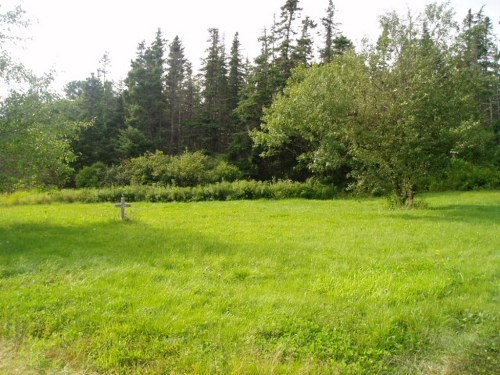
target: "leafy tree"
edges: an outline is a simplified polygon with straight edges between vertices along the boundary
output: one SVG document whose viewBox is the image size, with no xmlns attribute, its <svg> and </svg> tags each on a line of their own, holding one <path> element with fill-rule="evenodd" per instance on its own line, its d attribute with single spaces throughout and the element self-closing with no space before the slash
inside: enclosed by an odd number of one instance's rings
<svg viewBox="0 0 500 375">
<path fill-rule="evenodd" d="M 357 56 L 353 51 L 335 58 L 331 64 L 306 70 L 302 69 L 296 71 L 283 95 L 278 97 L 265 115 L 261 131 L 254 131 L 253 137 L 257 145 L 265 148 L 264 155 L 272 155 L 291 145 L 304 144 L 304 149 L 297 157 L 298 161 L 307 163 L 309 170 L 318 173 L 332 172 L 347 163 L 351 169 L 355 188 L 372 191 L 376 189 L 393 194 L 401 205 L 411 206 L 420 181 L 425 177 L 439 174 L 450 162 L 453 157 L 476 148 L 485 142 L 485 137 L 472 136 L 482 132 L 480 118 L 477 114 L 477 104 L 469 94 L 470 72 L 457 68 L 454 58 L 453 24 L 450 10 L 444 6 L 430 5 L 420 17 L 401 18 L 395 12 L 381 17 L 383 32 L 375 49 L 366 52 L 366 56 Z"/>
<path fill-rule="evenodd" d="M 11 191 L 17 188 L 50 185 L 63 186 L 72 172 L 69 164 L 76 158 L 70 146 L 70 141 L 77 136 L 79 130 L 84 124 L 69 122 L 61 115 L 64 111 L 57 102 L 55 96 L 49 93 L 46 87 L 46 82 L 39 81 L 34 88 L 24 93 L 12 92 L 0 105 L 0 191 Z"/>
<path fill-rule="evenodd" d="M 7 84 L 12 81 L 19 82 L 27 78 L 32 74 L 20 63 L 13 60 L 9 49 L 13 47 L 22 39 L 15 33 L 20 29 L 25 28 L 31 23 L 25 19 L 25 12 L 19 5 L 12 10 L 0 14 L 0 82 L 3 81 L 3 84 Z"/>
<path fill-rule="evenodd" d="M 70 147 L 70 141 L 77 136 L 78 129 L 84 125 L 68 121 L 61 115 L 65 110 L 65 104 L 49 91 L 50 76 L 40 78 L 36 77 L 23 66 L 13 61 L 9 50 L 13 42 L 21 40 L 16 35 L 17 28 L 27 27 L 28 22 L 23 19 L 24 11 L 18 6 L 12 11 L 0 15 L 0 80 L 6 89 L 8 82 L 16 82 L 17 90 L 12 88 L 3 93 L 7 96 L 0 101 L 0 191 L 11 191 L 17 188 L 39 186 L 47 184 L 60 186 L 64 184 L 72 171 L 68 164 L 76 158 Z"/>
<path fill-rule="evenodd" d="M 283 94 L 278 96 L 271 106 L 266 112 L 263 118 L 262 130 L 253 130 L 252 137 L 256 146 L 262 149 L 262 155 L 267 158 L 274 157 L 287 150 L 289 155 L 296 159 L 294 165 L 301 163 L 318 176 L 333 178 L 342 171 L 348 161 L 348 144 L 346 120 L 349 116 L 352 104 L 360 94 L 358 88 L 360 83 L 367 81 L 367 74 L 363 59 L 353 54 L 349 54 L 344 57 L 335 59 L 329 64 L 322 66 L 314 66 L 308 69 L 304 67 L 295 70 Z"/>
</svg>

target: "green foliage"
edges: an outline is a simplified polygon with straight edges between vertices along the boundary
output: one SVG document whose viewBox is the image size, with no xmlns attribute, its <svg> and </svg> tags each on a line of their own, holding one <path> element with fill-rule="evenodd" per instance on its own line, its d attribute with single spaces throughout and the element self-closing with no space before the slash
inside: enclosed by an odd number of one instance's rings
<svg viewBox="0 0 500 375">
<path fill-rule="evenodd" d="M 44 82 L 38 82 L 38 85 L 26 93 L 20 93 L 12 92 L 9 97 L 0 103 L 0 191 L 9 191 L 18 188 L 48 185 L 55 186 L 64 186 L 72 171 L 69 164 L 74 160 L 75 156 L 70 146 L 70 141 L 78 136 L 79 129 L 86 127 L 89 124 L 74 122 L 68 122 L 61 112 L 53 95 L 48 92 Z"/>
<path fill-rule="evenodd" d="M 352 53 L 348 53 L 344 56 L 336 59 L 330 64 L 321 67 L 317 66 L 308 69 L 302 68 L 296 69 L 282 96 L 277 97 L 270 109 L 266 111 L 261 130 L 254 130 L 252 136 L 256 145 L 264 148 L 263 156 L 272 156 L 283 148 L 302 143 L 307 146 L 296 157 L 312 171 L 320 175 L 328 175 L 334 173 L 343 167 L 347 161 L 347 122 L 351 114 L 352 104 L 360 95 L 359 88 L 359 82 L 363 82 L 366 78 L 366 69 L 361 58 Z"/>
<path fill-rule="evenodd" d="M 147 185 L 156 184 L 164 185 L 191 186 L 202 184 L 226 181 L 233 181 L 241 177 L 241 173 L 238 168 L 224 161 L 220 161 L 210 158 L 200 151 L 194 152 L 185 152 L 176 156 L 169 156 L 160 151 L 153 153 L 147 153 L 141 156 L 124 161 L 120 167 L 113 167 L 115 170 L 108 174 L 109 179 L 108 184 L 116 185 L 133 184 Z M 112 176 L 116 174 L 117 180 L 113 181 Z"/>
<path fill-rule="evenodd" d="M 146 47 L 144 42 L 140 43 L 138 47 L 136 59 L 131 64 L 131 68 L 125 81 L 127 88 L 124 94 L 126 107 L 125 124 L 130 128 L 138 130 L 143 134 L 149 145 L 158 148 L 162 145 L 160 140 L 164 138 L 165 132 L 163 125 L 165 123 L 166 99 L 164 85 L 164 79 L 165 69 L 164 65 L 165 43 L 161 30 L 158 30 L 154 40 L 150 46 Z M 137 155 L 126 154 L 128 157 Z"/>
<path fill-rule="evenodd" d="M 67 107 L 65 111 L 67 118 L 76 121 L 92 122 L 93 126 L 87 128 L 80 132 L 78 139 L 74 140 L 71 145 L 78 158 L 72 165 L 77 170 L 99 161 L 106 164 L 117 163 L 119 156 L 135 154 L 134 147 L 141 149 L 140 142 L 128 131 L 122 132 L 121 139 L 119 130 L 124 122 L 121 96 L 114 90 L 112 82 L 106 80 L 107 68 L 110 62 L 106 53 L 101 61 L 102 65 L 99 69 L 97 75 L 93 74 L 84 81 L 72 81 L 65 87 Z"/>
<path fill-rule="evenodd" d="M 213 169 L 209 170 L 206 174 L 206 182 L 211 183 L 222 182 L 226 181 L 231 182 L 241 179 L 243 177 L 241 171 L 236 166 L 229 163 L 223 160 L 217 163 Z"/>
<path fill-rule="evenodd" d="M 101 162 L 97 162 L 89 166 L 85 167 L 79 171 L 75 177 L 75 183 L 77 188 L 98 188 L 104 186 L 106 175 L 106 166 Z"/>
<path fill-rule="evenodd" d="M 166 170 L 166 166 L 172 158 L 160 151 L 156 151 L 155 153 L 149 153 L 124 161 L 122 164 L 126 172 L 130 178 L 128 183 L 134 184 L 145 185 L 161 181 Z"/>
<path fill-rule="evenodd" d="M 208 163 L 209 159 L 206 155 L 199 151 L 197 151 L 192 153 L 186 152 L 178 156 L 172 157 L 169 164 L 167 165 L 163 174 L 161 177 L 161 181 L 165 184 L 171 184 L 181 186 L 194 186 L 205 182 L 208 168 Z"/>
<path fill-rule="evenodd" d="M 216 201 L 237 200 L 282 199 L 300 198 L 305 199 L 333 199 L 338 193 L 335 188 L 312 181 L 301 183 L 289 181 L 281 181 L 271 182 L 238 180 L 233 182 L 224 182 L 188 187 L 174 186 L 151 186 L 145 185 L 115 186 L 107 188 L 93 189 L 56 190 L 48 192 L 19 192 L 0 197 L 0 203 L 11 205 L 38 204 L 57 202 L 71 203 L 76 202 L 88 203 L 109 202 L 118 202 L 123 195 L 128 201 L 171 202 Z"/>
<path fill-rule="evenodd" d="M 291 200 L 279 201 L 180 203 L 133 203 L 128 212 L 130 220 L 122 223 L 113 203 L 0 207 L 0 370 L 6 373 L 207 374 L 401 374 L 498 374 L 498 261 L 499 192 L 428 194 L 429 209 L 406 211 L 386 210 L 383 199 L 318 201 Z M 12 355 L 4 356 L 5 348 L 13 348 Z"/>
<path fill-rule="evenodd" d="M 484 189 L 500 189 L 500 171 L 496 168 L 492 166 L 479 166 L 469 162 L 459 159 L 452 159 L 450 166 L 444 171 L 444 175 L 439 178 L 435 178 L 430 181 L 429 190 L 436 191 L 457 190 L 462 191 Z"/>
<path fill-rule="evenodd" d="M 13 61 L 10 50 L 20 41 L 21 29 L 28 26 L 29 22 L 25 20 L 23 9 L 19 6 L 14 9 L 0 14 L 0 84 L 2 91 L 0 95 L 0 191 L 11 191 L 17 188 L 31 187 L 47 185 L 56 186 L 64 186 L 73 172 L 69 165 L 75 159 L 70 143 L 85 124 L 70 120 L 61 115 L 65 107 L 48 88 L 51 82 L 51 75 L 40 78 L 35 76 L 23 65 Z M 16 86 L 9 86 L 14 82 Z"/>
<path fill-rule="evenodd" d="M 118 141 L 117 149 L 121 157 L 125 158 L 134 157 L 138 156 L 144 153 L 150 147 L 150 143 L 147 139 L 145 135 L 140 130 L 135 128 L 129 125 L 127 128 L 120 130 L 119 134 Z"/>
<path fill-rule="evenodd" d="M 456 26 L 452 19 L 452 11 L 445 5 L 430 4 L 420 16 L 404 18 L 390 12 L 381 18 L 383 32 L 376 46 L 360 55 L 350 51 L 324 66 L 295 70 L 282 95 L 277 96 L 272 105 L 265 113 L 261 129 L 252 131 L 255 145 L 263 148 L 263 156 L 272 156 L 297 144 L 304 145 L 295 159 L 307 166 L 312 173 L 334 175 L 346 170 L 354 180 L 352 187 L 359 191 L 380 192 L 393 195 L 401 205 L 412 206 L 419 180 L 440 175 L 455 155 L 476 162 L 492 156 L 490 152 L 499 146 L 493 144 L 494 133 L 480 112 L 477 100 L 470 92 L 480 92 L 472 70 L 461 68 L 461 61 L 456 55 L 458 40 L 449 32 Z"/>
<path fill-rule="evenodd" d="M 20 39 L 21 29 L 26 28 L 30 22 L 25 19 L 25 12 L 20 5 L 14 8 L 14 9 L 3 12 L 4 9 L 0 9 L 1 13 L 0 14 L 0 81 L 3 90 L 11 82 L 22 82 L 27 79 L 33 78 L 31 73 L 21 64 L 13 60 L 10 50 L 16 47 Z"/>
</svg>

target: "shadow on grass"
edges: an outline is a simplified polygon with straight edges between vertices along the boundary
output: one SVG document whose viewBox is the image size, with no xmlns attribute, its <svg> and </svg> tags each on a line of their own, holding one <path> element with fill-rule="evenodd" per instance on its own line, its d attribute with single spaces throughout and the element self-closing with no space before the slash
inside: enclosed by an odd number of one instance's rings
<svg viewBox="0 0 500 375">
<path fill-rule="evenodd" d="M 57 260 L 59 264 L 65 264 L 69 266 L 87 261 L 99 261 L 110 264 L 149 262 L 156 257 L 168 258 L 169 254 L 177 256 L 181 254 L 190 257 L 202 254 L 223 254 L 231 248 L 231 244 L 221 242 L 198 233 L 172 230 L 168 228 L 160 229 L 151 227 L 146 224 L 133 221 L 120 222 L 116 221 L 71 225 L 59 225 L 39 223 L 16 223 L 5 226 L 0 226 L 0 264 L 8 265 L 20 257 L 25 262 L 40 263 Z"/>
<path fill-rule="evenodd" d="M 471 224 L 496 224 L 500 223 L 500 205 L 495 204 L 483 205 L 472 204 L 470 205 L 465 204 L 459 205 L 454 204 L 436 207 L 429 207 L 427 210 L 438 213 L 436 216 L 426 215 L 412 214 L 408 212 L 396 212 L 395 215 L 399 218 L 407 220 L 418 220 L 434 222 L 461 222 Z"/>
</svg>

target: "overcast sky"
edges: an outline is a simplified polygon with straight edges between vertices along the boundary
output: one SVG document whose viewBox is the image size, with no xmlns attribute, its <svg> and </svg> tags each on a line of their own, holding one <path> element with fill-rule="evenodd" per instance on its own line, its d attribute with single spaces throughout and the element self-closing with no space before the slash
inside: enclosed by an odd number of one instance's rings
<svg viewBox="0 0 500 375">
<path fill-rule="evenodd" d="M 25 50 L 17 53 L 26 65 L 39 74 L 54 69 L 56 73 L 56 88 L 74 80 L 84 79 L 97 69 L 100 58 L 108 50 L 111 60 L 111 71 L 115 80 L 124 78 L 135 55 L 138 43 L 145 39 L 148 44 L 153 40 L 157 28 L 161 28 L 166 39 L 171 40 L 178 34 L 185 47 L 185 54 L 195 67 L 199 67 L 201 58 L 207 46 L 208 28 L 216 26 L 225 37 L 228 49 L 235 32 L 239 31 L 244 55 L 252 60 L 259 52 L 258 38 L 264 28 L 272 24 L 273 14 L 278 14 L 285 0 L 80 0 L 0 0 L 2 13 L 20 3 L 27 13 L 27 17 L 36 21 L 28 30 L 31 40 L 24 43 Z M 420 0 L 334 0 L 337 22 L 341 23 L 340 30 L 358 46 L 364 36 L 374 41 L 379 33 L 377 17 L 387 11 L 392 10 L 404 13 L 410 8 L 419 12 L 428 1 Z M 485 14 L 493 19 L 497 35 L 500 18 L 500 0 L 452 0 L 451 4 L 457 13 L 457 20 L 462 20 L 469 7 L 476 11 L 485 4 Z M 318 20 L 323 16 L 329 0 L 301 0 L 302 14 Z"/>
</svg>

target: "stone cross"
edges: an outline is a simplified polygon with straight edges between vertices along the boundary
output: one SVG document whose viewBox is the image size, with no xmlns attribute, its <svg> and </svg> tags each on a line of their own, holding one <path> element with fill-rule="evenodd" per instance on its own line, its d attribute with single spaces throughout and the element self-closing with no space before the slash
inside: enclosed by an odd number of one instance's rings
<svg viewBox="0 0 500 375">
<path fill-rule="evenodd" d="M 131 205 L 126 203 L 125 198 L 123 195 L 121 198 L 121 203 L 119 204 L 115 204 L 115 207 L 120 207 L 121 209 L 121 219 L 124 220 L 125 220 L 126 217 L 125 212 L 125 208 L 127 207 L 131 207 Z"/>
</svg>

